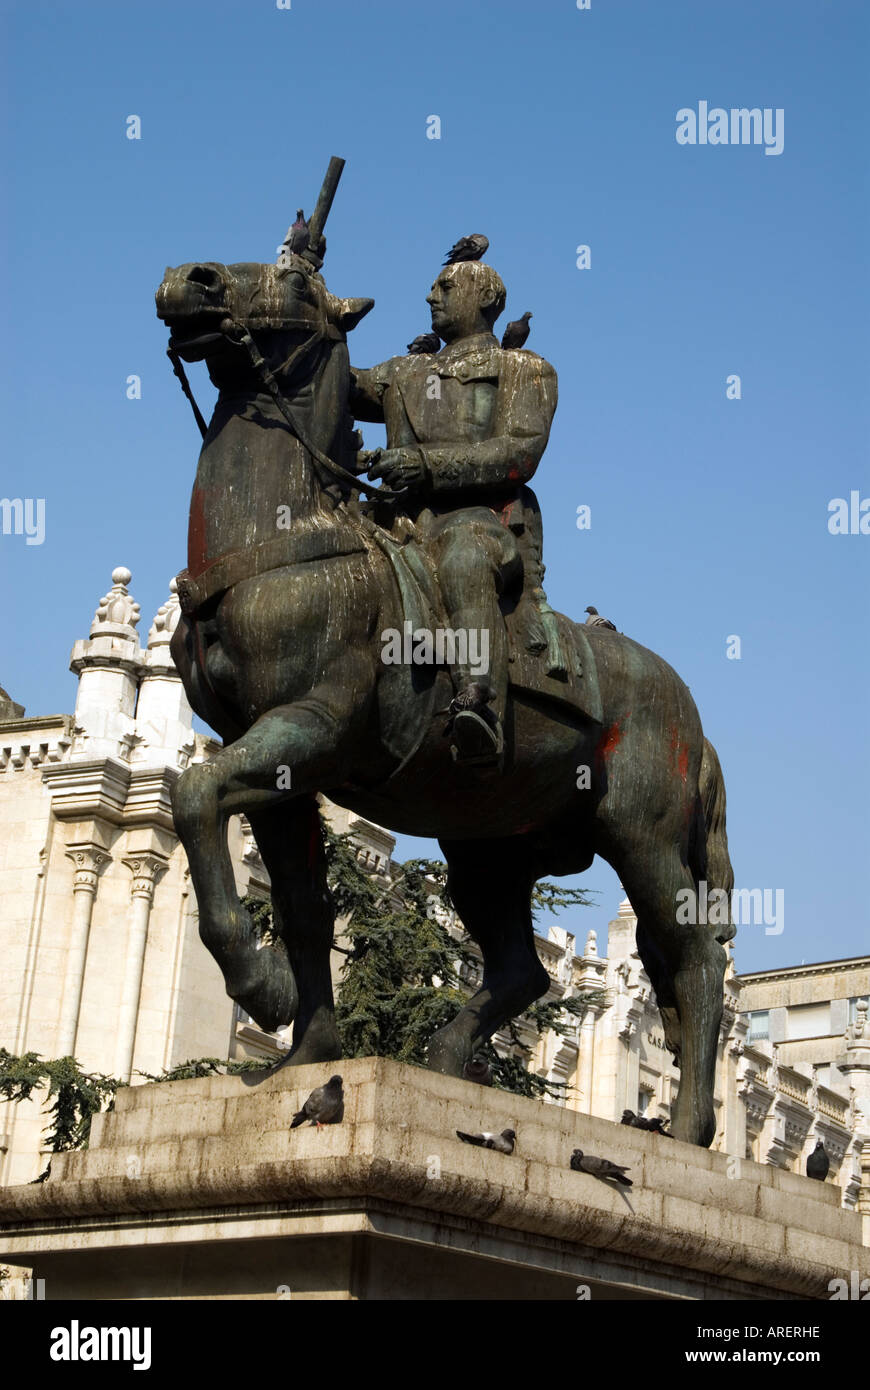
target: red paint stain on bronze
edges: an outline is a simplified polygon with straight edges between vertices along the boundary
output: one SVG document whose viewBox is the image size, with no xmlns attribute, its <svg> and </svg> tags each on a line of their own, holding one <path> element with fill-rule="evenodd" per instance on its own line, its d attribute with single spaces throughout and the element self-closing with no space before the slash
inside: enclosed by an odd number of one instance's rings
<svg viewBox="0 0 870 1390">
<path fill-rule="evenodd" d="M 679 728 L 673 724 L 670 729 L 670 750 L 673 769 L 680 777 L 683 783 L 687 782 L 689 753 L 689 746 L 681 740 Z"/>
<path fill-rule="evenodd" d="M 199 574 L 207 562 L 206 541 L 205 501 L 203 490 L 194 486 L 191 504 L 188 541 L 188 566 L 193 575 Z"/>
<path fill-rule="evenodd" d="M 596 747 L 596 753 L 606 761 L 616 749 L 624 736 L 620 721 L 616 721 L 603 732 Z"/>
</svg>

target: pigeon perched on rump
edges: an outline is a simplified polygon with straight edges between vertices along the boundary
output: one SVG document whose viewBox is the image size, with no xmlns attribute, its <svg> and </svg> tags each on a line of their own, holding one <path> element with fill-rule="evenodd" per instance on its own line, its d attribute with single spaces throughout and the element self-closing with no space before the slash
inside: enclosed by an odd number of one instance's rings
<svg viewBox="0 0 870 1390">
<path fill-rule="evenodd" d="M 499 1134 L 484 1132 L 477 1134 L 471 1134 L 460 1131 L 455 1131 L 461 1141 L 468 1144 L 493 1150 L 509 1155 L 513 1153 L 517 1136 L 513 1129 L 505 1129 Z"/>
<path fill-rule="evenodd" d="M 827 1177 L 830 1166 L 830 1160 L 822 1140 L 819 1139 L 814 1150 L 808 1157 L 806 1163 L 806 1173 L 810 1178 L 824 1182 Z"/>
<path fill-rule="evenodd" d="M 586 1154 L 581 1149 L 575 1149 L 570 1160 L 570 1168 L 575 1171 L 585 1172 L 600 1179 L 608 1181 L 613 1181 L 626 1187 L 630 1187 L 634 1184 L 631 1179 L 626 1176 L 628 1166 L 618 1165 L 608 1159 Z"/>
<path fill-rule="evenodd" d="M 533 315 L 530 311 L 526 311 L 519 320 L 509 322 L 502 337 L 501 344 L 502 349 L 517 349 L 522 348 L 530 333 L 529 320 Z"/>
<path fill-rule="evenodd" d="M 433 332 L 428 332 L 419 335 L 412 340 L 407 346 L 407 352 L 410 354 L 430 354 L 438 351 L 441 344 L 441 340 L 439 336 Z"/>
<path fill-rule="evenodd" d="M 312 1126 L 316 1125 L 318 1129 L 327 1124 L 339 1123 L 343 1117 L 344 1100 L 341 1075 L 335 1075 L 324 1085 L 315 1089 L 309 1096 L 301 1108 L 293 1117 L 290 1128 L 294 1128 L 309 1120 Z"/>
<path fill-rule="evenodd" d="M 479 261 L 490 245 L 488 238 L 482 234 L 473 234 L 466 237 L 461 237 L 453 246 L 448 253 L 443 264 L 447 265 L 467 261 Z"/>
<path fill-rule="evenodd" d="M 598 610 L 592 606 L 589 606 L 584 610 L 588 615 L 585 625 L 596 627 L 601 627 L 610 630 L 617 631 L 616 627 L 610 620 L 599 615 Z"/>
</svg>

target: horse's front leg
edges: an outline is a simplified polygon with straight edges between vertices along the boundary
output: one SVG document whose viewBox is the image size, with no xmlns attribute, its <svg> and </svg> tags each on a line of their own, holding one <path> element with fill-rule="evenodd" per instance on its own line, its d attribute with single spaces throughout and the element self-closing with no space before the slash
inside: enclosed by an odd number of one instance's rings
<svg viewBox="0 0 870 1390">
<path fill-rule="evenodd" d="M 306 949 L 319 960 L 306 965 L 301 975 L 307 987 L 319 979 L 313 999 L 301 998 L 286 944 L 261 946 L 249 917 L 238 901 L 226 835 L 227 819 L 234 814 L 246 813 L 257 826 L 258 843 L 266 817 L 295 797 L 311 798 L 318 787 L 342 780 L 338 753 L 353 712 L 336 708 L 336 686 L 323 701 L 313 693 L 300 703 L 277 707 L 267 712 L 239 739 L 208 762 L 190 767 L 178 780 L 172 794 L 176 828 L 187 854 L 199 909 L 199 933 L 223 971 L 228 994 L 268 1032 L 288 1024 L 298 1013 L 309 1021 L 318 1008 L 331 1007 L 322 984 L 328 964 L 331 941 L 324 928 L 308 938 L 303 952 L 293 951 L 297 966 Z M 297 864 L 304 853 L 298 845 L 285 847 Z M 295 930 L 285 919 L 284 930 Z M 277 843 L 271 861 L 276 863 Z"/>
</svg>

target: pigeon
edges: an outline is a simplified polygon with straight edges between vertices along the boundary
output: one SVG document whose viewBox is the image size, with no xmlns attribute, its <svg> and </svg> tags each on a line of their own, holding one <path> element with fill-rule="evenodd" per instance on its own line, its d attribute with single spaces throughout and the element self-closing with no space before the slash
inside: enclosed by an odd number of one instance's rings
<svg viewBox="0 0 870 1390">
<path fill-rule="evenodd" d="M 509 322 L 502 337 L 501 344 L 502 349 L 521 349 L 529 336 L 529 321 L 533 314 L 527 310 L 519 320 Z"/>
<path fill-rule="evenodd" d="M 475 1057 L 464 1065 L 463 1072 L 463 1078 L 482 1085 L 492 1086 L 493 1082 L 492 1069 L 489 1063 L 483 1058 Z"/>
<path fill-rule="evenodd" d="M 309 246 L 309 234 L 308 223 L 305 219 L 303 209 L 298 208 L 296 220 L 288 230 L 282 249 L 286 249 L 300 255 Z"/>
<path fill-rule="evenodd" d="M 588 606 L 584 611 L 589 615 L 585 625 L 616 631 L 616 627 L 610 620 L 599 615 L 597 609 L 592 606 Z"/>
<path fill-rule="evenodd" d="M 570 1165 L 572 1170 L 587 1173 L 601 1179 L 613 1181 L 626 1187 L 633 1186 L 632 1180 L 626 1176 L 627 1167 L 615 1164 L 609 1160 L 592 1155 L 586 1155 L 579 1149 L 575 1149 L 572 1154 Z"/>
<path fill-rule="evenodd" d="M 629 1109 L 625 1109 L 620 1123 L 644 1130 L 658 1133 L 668 1137 L 674 1137 L 665 1127 L 665 1122 L 659 1118 L 648 1118 L 637 1115 Z"/>
<path fill-rule="evenodd" d="M 441 340 L 439 336 L 433 332 L 429 332 L 416 336 L 412 342 L 407 345 L 407 352 L 410 354 L 429 354 L 437 352 L 440 348 Z"/>
<path fill-rule="evenodd" d="M 649 1131 L 655 1132 L 667 1137 L 673 1137 L 670 1131 L 665 1128 L 665 1123 L 661 1118 L 655 1117 L 650 1118 L 638 1117 L 636 1123 L 636 1127 Z"/>
<path fill-rule="evenodd" d="M 449 251 L 443 263 L 445 265 L 468 261 L 479 261 L 487 250 L 490 244 L 488 238 L 482 234 L 473 234 L 469 236 L 460 238 Z"/>
<path fill-rule="evenodd" d="M 806 1163 L 806 1172 L 808 1177 L 819 1181 L 824 1182 L 829 1172 L 830 1160 L 825 1148 L 823 1141 L 819 1139 L 814 1150 L 808 1157 Z"/>
<path fill-rule="evenodd" d="M 343 1117 L 344 1100 L 341 1075 L 335 1075 L 324 1085 L 315 1089 L 307 1099 L 302 1107 L 293 1117 L 290 1128 L 295 1128 L 308 1120 L 319 1129 L 326 1124 L 339 1123 Z"/>
<path fill-rule="evenodd" d="M 504 1154 L 511 1155 L 514 1150 L 517 1135 L 513 1129 L 505 1129 L 499 1134 L 484 1132 L 477 1134 L 471 1134 L 456 1130 L 456 1134 L 462 1142 L 476 1146 L 494 1150 Z"/>
</svg>

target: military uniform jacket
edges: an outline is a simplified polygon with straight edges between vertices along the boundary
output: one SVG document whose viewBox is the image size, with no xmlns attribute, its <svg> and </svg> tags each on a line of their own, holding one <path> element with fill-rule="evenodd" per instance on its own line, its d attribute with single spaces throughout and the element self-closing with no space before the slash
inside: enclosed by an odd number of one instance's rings
<svg viewBox="0 0 870 1390">
<path fill-rule="evenodd" d="M 557 401 L 557 376 L 552 366 L 532 351 L 502 349 L 493 335 L 486 332 L 446 346 L 438 353 L 394 357 L 368 370 L 352 369 L 351 409 L 357 419 L 385 422 L 388 448 L 417 447 L 428 465 L 432 498 L 437 510 L 462 505 L 491 505 L 499 509 L 532 477 L 546 445 Z"/>
</svg>

